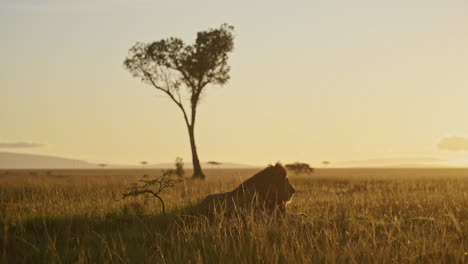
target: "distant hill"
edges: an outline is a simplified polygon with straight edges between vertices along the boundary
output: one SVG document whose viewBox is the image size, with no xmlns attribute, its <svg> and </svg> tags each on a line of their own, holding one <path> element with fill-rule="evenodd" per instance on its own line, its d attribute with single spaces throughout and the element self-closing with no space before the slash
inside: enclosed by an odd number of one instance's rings
<svg viewBox="0 0 468 264">
<path fill-rule="evenodd" d="M 435 158 L 427 157 L 417 157 L 413 158 L 397 158 L 377 159 L 361 160 L 347 161 L 337 162 L 331 167 L 351 167 L 349 168 L 358 167 L 381 168 L 383 167 L 394 168 L 419 168 L 442 167 L 449 167 L 445 162 L 445 160 Z"/>
<path fill-rule="evenodd" d="M 0 152 L 0 169 L 49 169 L 53 168 L 62 169 L 67 169 L 96 168 L 97 165 L 80 160 L 57 157 L 53 156 L 41 155 L 18 153 Z"/>
<path fill-rule="evenodd" d="M 22 153 L 0 152 L 0 169 L 78 169 L 97 168 L 99 167 L 97 163 L 91 163 L 86 161 L 75 159 L 44 155 L 28 154 Z M 155 168 L 153 169 L 171 168 L 175 167 L 174 163 L 157 163 L 159 164 L 135 165 L 128 165 L 106 164 L 106 168 Z M 205 169 L 225 169 L 248 168 L 255 168 L 255 166 L 240 164 L 225 162 L 221 162 L 221 165 L 211 165 L 207 163 L 202 163 L 202 167 Z M 183 167 L 189 169 L 193 167 L 191 162 L 186 162 Z"/>
<path fill-rule="evenodd" d="M 222 162 L 218 165 L 213 165 L 209 164 L 206 162 L 202 162 L 201 165 L 203 169 L 212 169 L 210 168 L 217 169 L 222 169 L 253 168 L 257 168 L 258 166 L 249 165 L 243 164 L 232 163 L 226 162 Z M 151 164 L 145 165 L 145 168 L 173 168 L 175 167 L 174 163 L 160 163 L 158 164 Z M 184 168 L 190 169 L 193 168 L 193 164 L 190 162 L 184 162 Z"/>
</svg>

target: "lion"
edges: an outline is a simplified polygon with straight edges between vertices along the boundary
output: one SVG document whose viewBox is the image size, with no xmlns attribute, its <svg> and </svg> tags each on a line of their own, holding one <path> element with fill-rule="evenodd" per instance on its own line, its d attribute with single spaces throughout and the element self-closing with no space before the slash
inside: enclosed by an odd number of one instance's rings
<svg viewBox="0 0 468 264">
<path fill-rule="evenodd" d="M 270 213 L 278 212 L 284 215 L 286 214 L 286 206 L 291 201 L 293 196 L 296 191 L 289 181 L 286 170 L 279 162 L 274 165 L 270 165 L 250 178 L 243 182 L 236 188 L 230 192 L 212 194 L 205 197 L 201 203 L 201 207 L 209 211 L 222 207 L 230 211 L 235 208 L 240 209 L 244 209 L 251 208 L 257 210 L 261 210 Z"/>
</svg>

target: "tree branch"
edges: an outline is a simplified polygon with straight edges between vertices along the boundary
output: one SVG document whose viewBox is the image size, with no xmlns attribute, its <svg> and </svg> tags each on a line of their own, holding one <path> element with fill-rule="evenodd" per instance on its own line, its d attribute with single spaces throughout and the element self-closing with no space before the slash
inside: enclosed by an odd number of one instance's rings
<svg viewBox="0 0 468 264">
<path fill-rule="evenodd" d="M 141 69 L 152 85 L 157 89 L 162 91 L 167 94 L 178 107 L 179 107 L 183 114 L 184 118 L 185 121 L 187 125 L 190 125 L 185 109 L 181 101 L 180 94 L 178 93 L 177 92 L 179 101 L 174 96 L 169 90 L 170 89 L 165 89 L 159 86 L 158 86 L 149 73 L 142 69 Z"/>
<path fill-rule="evenodd" d="M 175 70 L 181 73 L 183 77 L 183 78 L 187 83 L 187 85 L 191 87 L 195 87 L 195 85 L 189 77 L 187 73 L 184 70 L 181 65 L 179 65 L 174 62 L 175 67 L 168 66 L 169 69 Z"/>
<path fill-rule="evenodd" d="M 177 183 L 181 181 L 180 179 L 175 179 L 171 177 L 175 174 L 173 170 L 165 170 L 162 175 L 156 178 L 149 180 L 141 179 L 142 185 L 135 184 L 128 188 L 127 191 L 122 194 L 122 199 L 129 197 L 134 197 L 142 195 L 150 196 L 157 198 L 160 202 L 162 206 L 162 213 L 165 214 L 165 205 L 164 201 L 160 195 L 165 188 L 174 187 Z"/>
</svg>

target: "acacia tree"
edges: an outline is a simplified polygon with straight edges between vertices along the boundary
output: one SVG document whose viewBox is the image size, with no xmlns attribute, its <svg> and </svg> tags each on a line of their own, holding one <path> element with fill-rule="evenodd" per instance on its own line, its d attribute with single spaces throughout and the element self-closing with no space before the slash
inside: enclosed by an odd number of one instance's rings
<svg viewBox="0 0 468 264">
<path fill-rule="evenodd" d="M 146 44 L 137 42 L 129 51 L 129 55 L 124 62 L 125 67 L 137 78 L 163 92 L 172 100 L 181 111 L 188 130 L 192 155 L 193 169 L 193 178 L 205 178 L 198 156 L 195 141 L 195 124 L 198 105 L 206 87 L 210 84 L 217 85 L 224 85 L 229 79 L 228 53 L 233 52 L 233 27 L 227 24 L 223 24 L 219 28 L 198 32 L 194 45 L 186 45 L 181 39 L 173 37 Z"/>
</svg>

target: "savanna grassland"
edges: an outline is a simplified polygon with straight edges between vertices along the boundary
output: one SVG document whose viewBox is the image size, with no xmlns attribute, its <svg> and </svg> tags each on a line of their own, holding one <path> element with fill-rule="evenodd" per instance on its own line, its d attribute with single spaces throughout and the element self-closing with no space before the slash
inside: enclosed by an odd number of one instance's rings
<svg viewBox="0 0 468 264">
<path fill-rule="evenodd" d="M 290 180 L 298 191 L 289 207 L 290 212 L 307 214 L 308 218 L 293 218 L 283 219 L 247 213 L 243 216 L 225 217 L 221 214 L 208 217 L 198 212 L 194 205 L 207 194 L 231 190 L 243 180 L 254 174 L 256 170 L 206 170 L 208 179 L 204 181 L 185 180 L 162 194 L 166 202 L 167 215 L 161 215 L 161 207 L 156 199 L 130 198 L 120 200 L 122 194 L 130 184 L 137 181 L 143 174 L 160 175 L 159 170 L 20 170 L 0 171 L 0 263 L 240 263 L 415 263 L 468 263 L 468 169 L 320 169 L 311 175 L 290 175 Z"/>
</svg>

